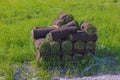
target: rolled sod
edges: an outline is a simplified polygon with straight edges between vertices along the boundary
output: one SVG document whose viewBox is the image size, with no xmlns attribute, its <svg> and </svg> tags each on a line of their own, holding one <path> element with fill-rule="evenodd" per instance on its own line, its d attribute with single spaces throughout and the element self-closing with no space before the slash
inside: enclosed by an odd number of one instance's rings
<svg viewBox="0 0 120 80">
<path fill-rule="evenodd" d="M 65 23 L 68 23 L 74 20 L 74 17 L 72 15 L 68 14 L 69 15 L 66 15 L 64 19 Z"/>
<path fill-rule="evenodd" d="M 89 23 L 85 21 L 83 21 L 82 23 L 81 21 L 80 28 L 80 29 L 85 31 L 87 26 L 89 25 Z"/>
<path fill-rule="evenodd" d="M 77 41 L 74 45 L 75 49 L 78 50 L 84 50 L 85 46 L 85 42 L 81 41 Z"/>
<path fill-rule="evenodd" d="M 72 59 L 70 55 L 63 55 L 62 60 L 63 63 L 66 63 L 72 61 Z"/>
<path fill-rule="evenodd" d="M 61 26 L 62 27 L 77 27 L 77 25 L 75 21 L 72 21 L 66 24 Z"/>
<path fill-rule="evenodd" d="M 50 43 L 51 49 L 51 54 L 57 54 L 60 49 L 60 45 L 59 42 L 54 42 L 56 41 Z"/>
<path fill-rule="evenodd" d="M 82 55 L 80 54 L 75 54 L 73 57 L 73 62 L 76 63 L 80 62 L 82 59 Z"/>
<path fill-rule="evenodd" d="M 64 20 L 59 19 L 55 19 L 52 21 L 52 25 L 61 26 L 65 24 L 64 21 Z"/>
<path fill-rule="evenodd" d="M 50 43 L 46 42 L 44 42 L 40 44 L 39 49 L 40 54 L 47 55 L 49 55 L 51 50 L 51 48 Z"/>
<path fill-rule="evenodd" d="M 86 30 L 86 33 L 89 35 L 93 35 L 97 33 L 97 30 L 95 26 L 94 28 L 94 26 L 90 24 L 90 26 L 89 24 Z"/>
<path fill-rule="evenodd" d="M 44 40 L 46 39 L 41 38 L 43 39 L 39 39 L 35 40 L 35 45 L 36 49 L 39 49 L 40 44 L 46 41 Z"/>
<path fill-rule="evenodd" d="M 51 31 L 57 29 L 53 27 L 42 27 L 38 29 L 33 29 L 33 34 L 32 34 L 34 39 L 46 38 L 44 37 Z"/>
<path fill-rule="evenodd" d="M 80 40 L 86 42 L 92 41 L 95 42 L 97 41 L 97 34 L 92 35 L 88 35 L 85 31 L 78 30 L 80 31 L 77 31 L 77 33 L 74 33 L 70 35 L 71 41 L 79 41 Z"/>
<path fill-rule="evenodd" d="M 66 28 L 62 28 L 56 29 L 50 32 L 49 35 L 53 41 L 57 41 L 62 39 L 65 38 L 72 33 L 74 33 L 78 30 L 77 29 L 76 27 L 64 27 Z"/>
<path fill-rule="evenodd" d="M 97 33 L 97 28 L 91 24 L 90 24 L 87 22 L 82 22 L 80 26 L 81 30 L 86 31 L 86 32 L 88 35 L 92 35 Z"/>
<path fill-rule="evenodd" d="M 62 44 L 62 49 L 65 54 L 68 54 L 72 48 L 72 43 L 69 41 L 63 41 Z"/>
<path fill-rule="evenodd" d="M 70 38 L 71 36 L 71 41 L 79 41 L 80 40 L 85 42 L 85 40 L 86 42 L 88 37 L 86 33 L 87 32 L 82 31 L 78 31 L 75 33 L 71 34 Z"/>
<path fill-rule="evenodd" d="M 60 13 L 59 15 L 58 13 L 58 19 L 64 19 L 64 17 L 68 14 L 64 13 Z"/>
<path fill-rule="evenodd" d="M 86 49 L 95 49 L 96 47 L 96 42 L 87 42 L 86 47 Z"/>
<path fill-rule="evenodd" d="M 68 23 L 74 20 L 74 17 L 70 14 L 69 14 L 62 13 L 58 15 L 58 19 L 64 20 L 64 23 Z"/>
</svg>

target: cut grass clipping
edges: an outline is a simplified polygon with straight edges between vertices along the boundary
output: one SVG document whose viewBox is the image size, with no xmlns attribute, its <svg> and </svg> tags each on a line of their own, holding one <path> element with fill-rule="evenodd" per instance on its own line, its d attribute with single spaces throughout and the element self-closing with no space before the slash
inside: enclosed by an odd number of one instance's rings
<svg viewBox="0 0 120 80">
<path fill-rule="evenodd" d="M 85 43 L 82 41 L 77 41 L 75 44 L 75 49 L 79 50 L 83 50 L 85 46 Z"/>
<path fill-rule="evenodd" d="M 86 45 L 86 49 L 95 49 L 96 47 L 96 42 L 88 42 Z"/>
<path fill-rule="evenodd" d="M 50 43 L 51 49 L 51 54 L 58 54 L 56 53 L 60 50 L 60 46 L 59 42 L 54 42 L 56 41 Z"/>
<path fill-rule="evenodd" d="M 97 33 L 97 30 L 95 26 L 94 28 L 94 26 L 90 24 L 91 25 L 88 25 L 87 29 L 86 27 L 86 32 L 88 35 L 92 35 Z"/>
<path fill-rule="evenodd" d="M 62 50 L 67 53 L 69 53 L 72 47 L 72 45 L 70 41 L 63 41 L 62 44 Z"/>
<path fill-rule="evenodd" d="M 44 42 L 40 44 L 39 49 L 39 50 L 41 54 L 45 54 L 45 55 L 50 53 L 51 49 L 50 44 L 48 42 Z"/>
</svg>

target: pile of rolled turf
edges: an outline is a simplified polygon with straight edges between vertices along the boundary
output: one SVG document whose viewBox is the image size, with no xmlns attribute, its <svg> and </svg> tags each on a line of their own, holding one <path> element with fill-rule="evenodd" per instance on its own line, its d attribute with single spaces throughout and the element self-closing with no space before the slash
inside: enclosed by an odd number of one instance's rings
<svg viewBox="0 0 120 80">
<path fill-rule="evenodd" d="M 95 54 L 96 43 L 97 39 L 97 31 L 96 27 L 89 23 L 85 21 L 83 21 L 79 26 L 77 23 L 74 19 L 74 17 L 70 14 L 60 13 L 57 18 L 52 21 L 52 26 L 46 27 L 34 27 L 32 30 L 32 40 L 38 52 L 37 59 L 38 62 L 40 58 L 44 56 L 54 56 L 56 55 L 60 57 L 61 58 L 65 56 L 63 55 L 67 55 L 71 57 L 71 61 L 76 55 L 77 54 L 81 54 L 79 55 L 83 56 L 89 52 L 93 54 Z"/>
</svg>

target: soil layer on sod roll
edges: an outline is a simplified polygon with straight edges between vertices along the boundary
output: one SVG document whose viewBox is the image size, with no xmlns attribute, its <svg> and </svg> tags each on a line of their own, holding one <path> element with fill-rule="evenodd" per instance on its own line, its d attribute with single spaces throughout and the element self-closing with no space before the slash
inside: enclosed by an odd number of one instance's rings
<svg viewBox="0 0 120 80">
<path fill-rule="evenodd" d="M 53 27 L 43 27 L 38 29 L 33 29 L 33 38 L 36 39 L 45 38 L 46 35 L 51 31 L 57 29 Z"/>
<path fill-rule="evenodd" d="M 54 41 L 58 41 L 67 37 L 69 36 L 67 35 L 69 35 L 76 32 L 77 30 L 77 28 L 75 27 L 64 27 L 66 28 L 62 28 L 56 29 L 54 30 L 49 33 L 50 38 Z"/>
<path fill-rule="evenodd" d="M 72 21 L 66 24 L 61 26 L 62 27 L 74 27 L 72 26 L 77 27 L 77 25 L 75 21 Z"/>
<path fill-rule="evenodd" d="M 64 20 L 59 19 L 55 19 L 52 21 L 52 25 L 55 25 L 60 27 L 61 26 L 65 24 Z"/>
<path fill-rule="evenodd" d="M 69 54 L 72 48 L 72 45 L 70 41 L 63 41 L 62 44 L 62 49 L 64 53 L 65 54 Z"/>
<path fill-rule="evenodd" d="M 41 55 L 45 55 L 49 56 L 51 51 L 51 47 L 49 42 L 45 42 L 44 40 L 44 42 L 40 44 L 39 49 L 39 51 Z"/>
<path fill-rule="evenodd" d="M 50 42 L 51 50 L 51 55 L 57 55 L 58 51 L 60 50 L 60 46 L 59 42 L 58 42 L 52 41 L 54 42 Z"/>
<path fill-rule="evenodd" d="M 46 41 L 44 40 L 46 39 L 41 38 L 43 39 L 39 39 L 35 40 L 35 45 L 36 49 L 39 49 L 40 44 Z"/>
<path fill-rule="evenodd" d="M 97 41 L 97 34 L 92 35 L 88 35 L 85 31 L 78 31 L 75 33 L 71 34 L 70 39 L 71 37 L 71 41 L 79 41 L 80 40 L 86 42 L 92 41 L 95 42 Z"/>
</svg>

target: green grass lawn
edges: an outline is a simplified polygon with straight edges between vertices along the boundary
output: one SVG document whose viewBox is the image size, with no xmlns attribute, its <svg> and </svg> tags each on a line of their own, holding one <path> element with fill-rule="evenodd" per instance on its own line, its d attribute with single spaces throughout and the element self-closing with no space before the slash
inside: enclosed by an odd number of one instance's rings
<svg viewBox="0 0 120 80">
<path fill-rule="evenodd" d="M 120 1 L 118 0 L 0 0 L 0 75 L 2 74 L 2 70 L 7 72 L 6 66 L 7 68 L 12 64 L 17 64 L 21 63 L 25 61 L 32 62 L 30 61 L 35 61 L 35 56 L 36 52 L 31 41 L 31 31 L 34 26 L 50 26 L 53 19 L 57 17 L 58 13 L 63 12 L 67 13 L 72 14 L 79 23 L 79 24 L 84 20 L 85 20 L 92 24 L 96 26 L 98 30 L 98 39 L 97 43 L 98 47 L 100 45 L 105 46 L 105 47 L 110 49 L 110 53 L 106 53 L 106 49 L 97 49 L 96 54 L 96 55 L 104 57 L 104 54 L 112 55 L 117 56 L 118 60 L 120 59 L 120 32 L 119 34 L 120 28 Z"/>
</svg>

